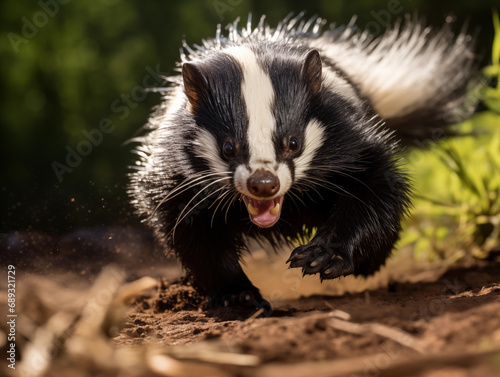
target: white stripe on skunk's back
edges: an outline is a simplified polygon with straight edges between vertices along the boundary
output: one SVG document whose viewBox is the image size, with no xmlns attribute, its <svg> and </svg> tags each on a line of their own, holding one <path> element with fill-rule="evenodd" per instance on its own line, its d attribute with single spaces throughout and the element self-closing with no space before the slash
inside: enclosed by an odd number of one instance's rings
<svg viewBox="0 0 500 377">
<path fill-rule="evenodd" d="M 361 94 L 368 98 L 379 115 L 385 119 L 401 117 L 419 109 L 426 109 L 431 105 L 448 98 L 459 85 L 464 76 L 470 74 L 473 57 L 471 49 L 471 37 L 461 33 L 456 39 L 447 23 L 441 30 L 433 31 L 416 20 L 407 20 L 404 26 L 397 24 L 382 36 L 372 41 L 366 34 L 356 35 L 352 28 L 347 28 L 343 35 L 332 35 L 328 33 L 319 38 L 310 40 L 310 46 L 318 49 L 348 75 L 360 90 Z M 461 103 L 455 103 L 449 100 L 442 112 L 458 107 Z M 463 97 L 458 97 L 459 102 L 463 101 Z"/>
<path fill-rule="evenodd" d="M 270 77 L 261 67 L 254 52 L 249 48 L 245 46 L 232 46 L 223 51 L 232 56 L 240 65 L 243 73 L 242 94 L 246 107 L 248 119 L 248 139 L 250 155 L 250 166 L 252 170 L 258 168 L 263 164 L 276 162 L 276 155 L 273 143 L 273 135 L 276 128 L 276 122 L 272 111 L 275 95 L 274 89 Z"/>
</svg>

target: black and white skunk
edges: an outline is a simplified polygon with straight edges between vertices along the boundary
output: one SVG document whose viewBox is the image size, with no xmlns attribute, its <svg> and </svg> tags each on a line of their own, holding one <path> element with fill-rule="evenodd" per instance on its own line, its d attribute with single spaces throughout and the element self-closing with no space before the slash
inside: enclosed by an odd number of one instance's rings
<svg viewBox="0 0 500 377">
<path fill-rule="evenodd" d="M 288 260 L 290 267 L 301 267 L 304 274 L 319 274 L 321 279 L 331 279 L 351 274 L 366 275 L 377 271 L 390 254 L 410 205 L 410 186 L 408 178 L 397 162 L 401 145 L 434 138 L 434 132 L 470 113 L 472 106 L 465 110 L 468 84 L 476 74 L 473 38 L 462 33 L 455 37 L 447 24 L 441 31 L 433 31 L 412 17 L 375 39 L 365 32 L 356 31 L 355 23 L 321 32 L 325 22 L 320 17 L 304 21 L 301 14 L 294 18 L 288 17 L 273 30 L 262 19 L 255 29 L 250 22 L 240 30 L 236 22 L 229 26 L 226 37 L 218 26 L 216 37 L 191 48 L 185 44 L 181 52 L 181 75 L 173 77 L 164 102 L 150 119 L 150 132 L 142 138 L 137 152 L 140 158 L 131 177 L 130 193 L 135 206 L 167 249 L 175 252 L 196 287 L 211 297 L 211 305 L 239 304 L 257 306 L 265 301 L 240 267 L 240 258 L 248 238 L 267 240 L 274 247 L 317 229 L 310 242 L 295 249 Z"/>
</svg>

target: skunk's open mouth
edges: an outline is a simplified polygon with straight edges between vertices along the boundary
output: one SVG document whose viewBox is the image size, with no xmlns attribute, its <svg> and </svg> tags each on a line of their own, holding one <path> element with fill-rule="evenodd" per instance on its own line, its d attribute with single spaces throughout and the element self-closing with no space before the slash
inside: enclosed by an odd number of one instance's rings
<svg viewBox="0 0 500 377">
<path fill-rule="evenodd" d="M 247 197 L 248 196 L 243 195 L 243 199 L 248 210 L 251 221 L 256 225 L 262 228 L 267 228 L 272 226 L 279 220 L 284 197 L 282 196 L 271 199 L 259 200 Z"/>
</svg>

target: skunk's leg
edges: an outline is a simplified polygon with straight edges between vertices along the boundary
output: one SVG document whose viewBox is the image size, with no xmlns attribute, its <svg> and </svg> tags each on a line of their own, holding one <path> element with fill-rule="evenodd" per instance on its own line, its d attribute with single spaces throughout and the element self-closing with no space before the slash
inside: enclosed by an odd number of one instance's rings
<svg viewBox="0 0 500 377">
<path fill-rule="evenodd" d="M 307 244 L 296 248 L 292 253 L 288 261 L 291 267 L 302 267 L 303 274 L 313 274 L 320 273 L 321 279 L 329 279 L 352 274 L 368 274 L 377 270 L 384 262 L 390 253 L 393 244 L 397 238 L 397 232 L 382 228 L 383 221 L 371 222 L 374 215 L 359 207 L 355 209 L 354 203 L 349 204 L 345 200 L 343 204 L 338 205 L 325 224 L 319 228 L 313 239 Z M 396 220 L 390 227 L 399 229 L 399 224 Z"/>
<path fill-rule="evenodd" d="M 309 243 L 295 249 L 288 260 L 290 267 L 301 267 L 304 274 L 314 274 L 319 273 L 321 279 L 331 279 L 352 274 L 359 275 L 368 275 L 378 270 L 390 254 L 393 246 L 397 240 L 401 222 L 409 205 L 408 188 L 405 176 L 394 174 L 385 177 L 399 177 L 395 180 L 386 179 L 379 175 L 371 180 L 364 177 L 363 185 L 348 187 L 352 196 L 339 197 L 332 207 L 324 224 L 318 228 L 317 233 Z"/>
<path fill-rule="evenodd" d="M 240 305 L 250 307 L 261 307 L 270 305 L 262 297 L 258 289 L 252 284 L 243 271 L 239 262 L 242 245 L 240 241 L 231 241 L 234 237 L 226 233 L 221 233 L 214 229 L 195 229 L 199 227 L 186 226 L 186 228 L 177 231 L 174 247 L 179 258 L 196 288 L 210 297 L 209 307 Z"/>
</svg>

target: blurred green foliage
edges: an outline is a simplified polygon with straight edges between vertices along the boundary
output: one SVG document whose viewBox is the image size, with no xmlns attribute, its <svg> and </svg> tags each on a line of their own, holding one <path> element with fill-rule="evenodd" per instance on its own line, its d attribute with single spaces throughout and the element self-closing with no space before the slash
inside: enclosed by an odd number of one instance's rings
<svg viewBox="0 0 500 377">
<path fill-rule="evenodd" d="M 498 249 L 500 242 L 500 88 L 498 79 L 500 75 L 500 19 L 495 11 L 494 16 L 495 36 L 492 51 L 492 62 L 482 71 L 489 80 L 495 80 L 496 86 L 486 86 L 478 93 L 489 110 L 477 114 L 470 119 L 457 126 L 459 132 L 468 132 L 475 135 L 446 140 L 427 151 L 421 151 L 421 159 L 412 159 L 417 195 L 414 213 L 400 244 L 413 244 L 415 257 L 430 260 L 438 258 L 453 261 L 466 257 L 487 258 L 492 250 Z"/>
<path fill-rule="evenodd" d="M 311 15 L 316 13 L 331 22 L 346 23 L 354 14 L 358 14 L 358 25 L 363 28 L 376 19 L 391 23 L 405 13 L 418 13 L 426 16 L 429 24 L 440 26 L 447 15 L 456 14 L 457 30 L 467 20 L 471 31 L 481 28 L 478 51 L 488 58 L 492 35 L 490 18 L 493 0 L 447 0 L 439 2 L 427 0 L 382 0 L 343 1 L 321 0 L 304 2 L 297 0 L 209 0 L 205 1 L 185 0 L 158 1 L 104 0 L 89 1 L 69 0 L 47 0 L 33 1 L 3 0 L 0 5 L 0 23 L 2 30 L 0 42 L 1 131 L 0 138 L 0 191 L 3 212 L 0 224 L 0 233 L 28 230 L 63 233 L 82 227 L 109 226 L 137 221 L 130 211 L 125 192 L 127 166 L 133 162 L 130 145 L 124 145 L 145 123 L 152 107 L 160 102 L 158 94 L 148 94 L 146 98 L 137 95 L 150 67 L 167 75 L 172 74 L 183 37 L 190 43 L 199 43 L 201 38 L 214 36 L 216 23 L 228 24 L 240 15 L 244 20 L 249 12 L 253 12 L 254 20 L 266 13 L 272 26 L 291 11 L 305 10 Z M 75 150 L 87 137 L 82 133 L 98 129 L 102 120 L 108 118 L 113 122 L 114 130 L 103 135 L 102 141 L 69 172 L 63 173 L 61 183 L 53 170 L 53 162 L 65 163 L 69 148 Z M 397 14 L 386 12 L 390 8 L 398 10 Z M 141 101 L 133 100 L 134 92 Z"/>
</svg>

